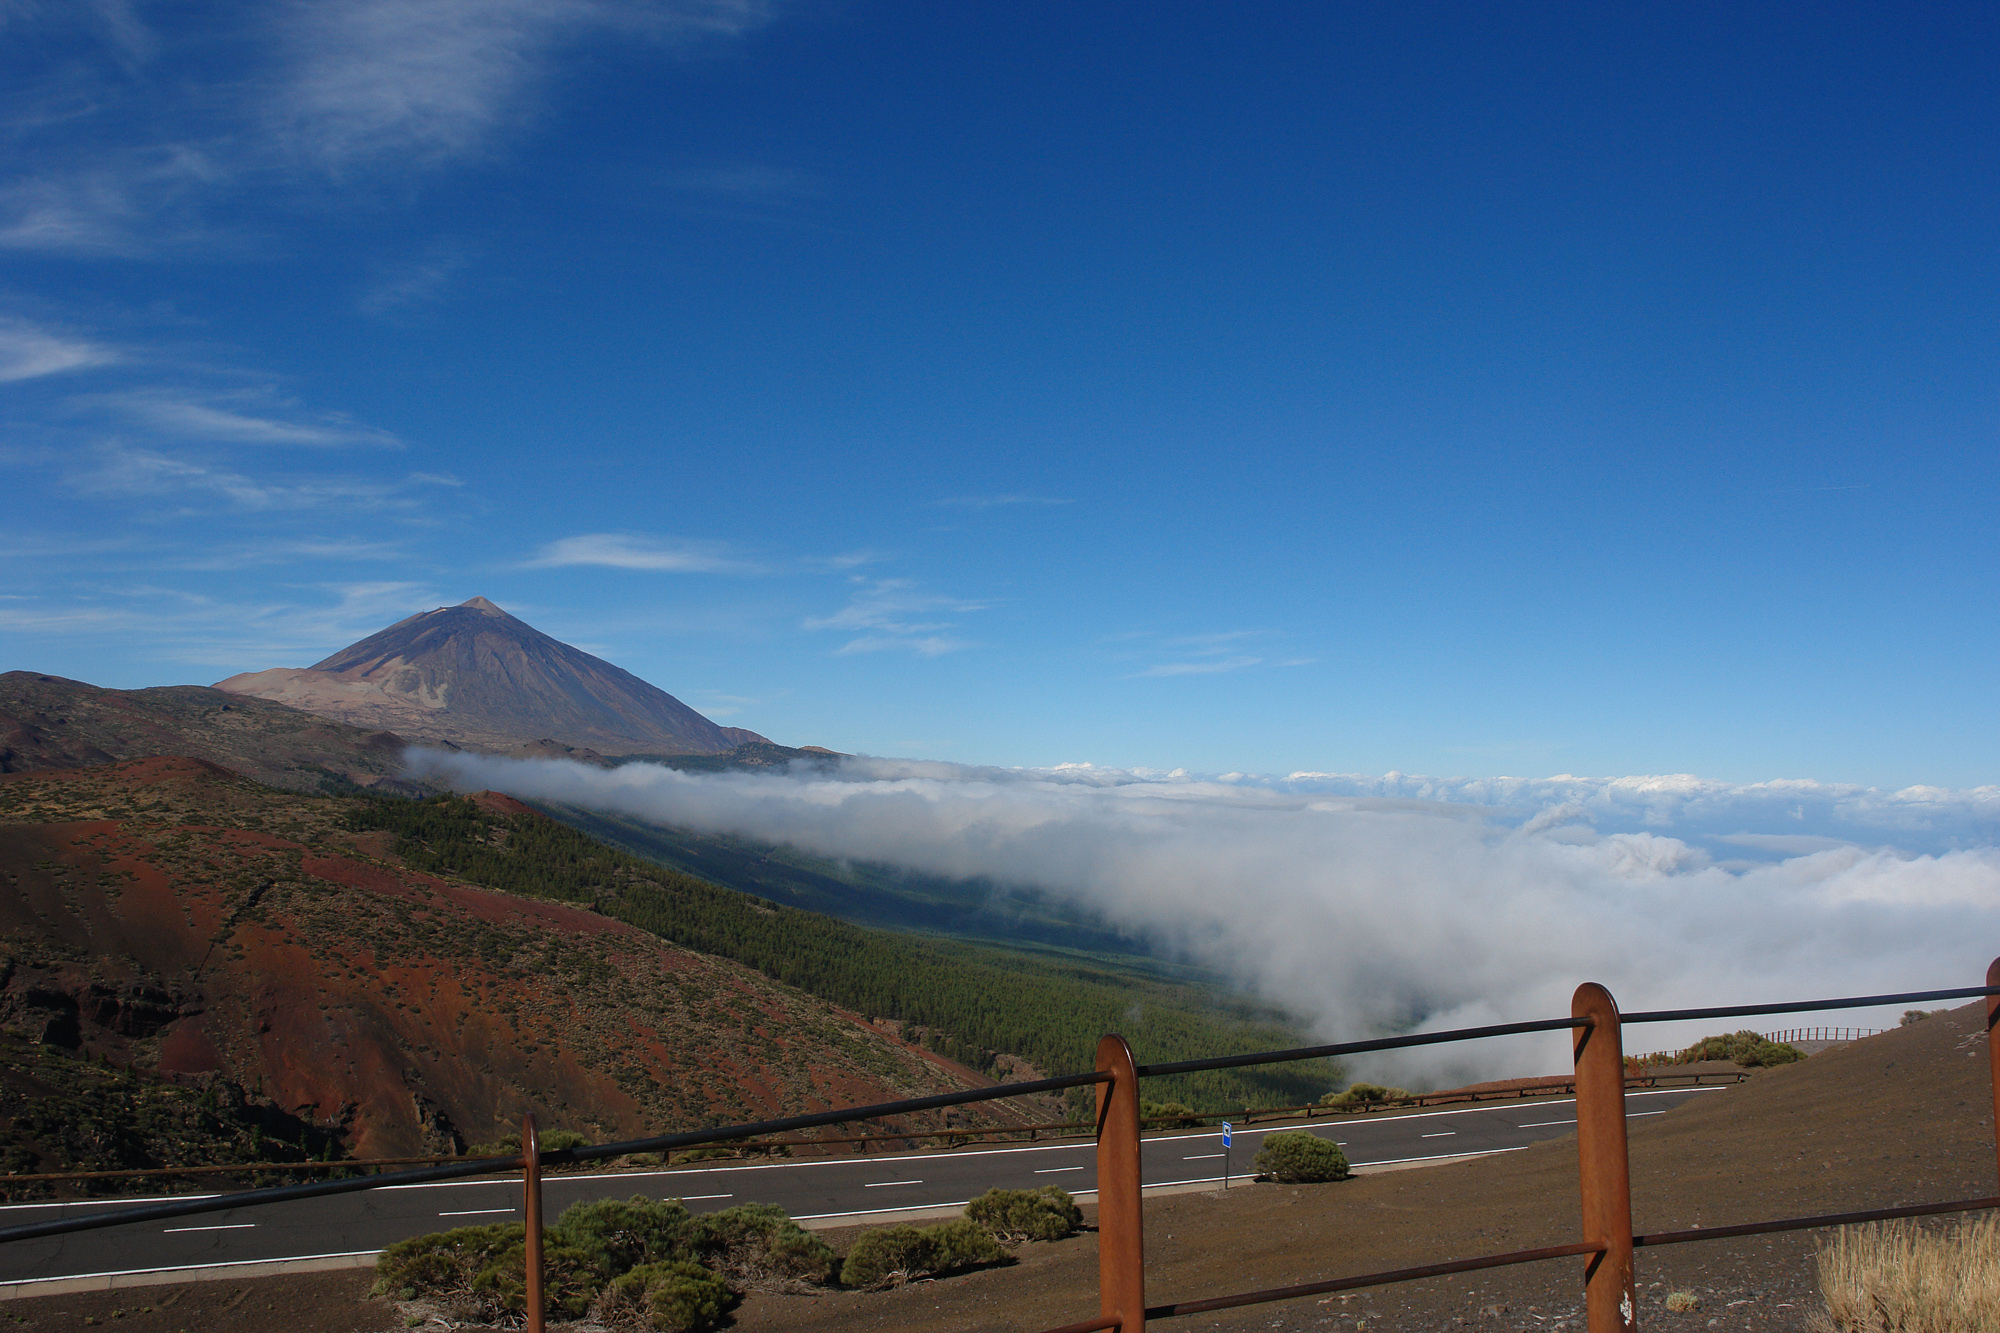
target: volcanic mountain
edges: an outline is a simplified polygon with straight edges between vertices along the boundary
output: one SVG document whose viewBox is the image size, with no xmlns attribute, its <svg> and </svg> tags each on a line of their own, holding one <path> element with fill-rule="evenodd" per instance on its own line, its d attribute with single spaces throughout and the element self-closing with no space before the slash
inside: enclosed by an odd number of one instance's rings
<svg viewBox="0 0 2000 1333">
<path fill-rule="evenodd" d="M 742 744 L 766 742 L 753 731 L 719 726 L 667 693 L 616 666 L 548 636 L 507 613 L 482 596 L 410 617 L 303 669 L 279 668 L 238 675 L 217 683 L 215 689 L 266 699 L 370 729 L 389 729 L 410 740 L 444 741 L 463 748 L 501 752 L 541 741 L 608 754 L 723 754 Z"/>
</svg>

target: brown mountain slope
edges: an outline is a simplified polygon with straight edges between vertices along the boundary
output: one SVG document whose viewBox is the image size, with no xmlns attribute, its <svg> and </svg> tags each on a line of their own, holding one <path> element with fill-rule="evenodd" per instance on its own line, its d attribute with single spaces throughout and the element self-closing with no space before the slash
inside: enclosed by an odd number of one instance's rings
<svg viewBox="0 0 2000 1333">
<path fill-rule="evenodd" d="M 210 1071 L 262 1094 L 300 1119 L 343 1127 L 357 1155 L 400 1155 L 500 1137 L 530 1109 L 547 1125 L 610 1138 L 949 1090 L 977 1077 L 743 967 L 689 951 L 584 909 L 496 893 L 406 868 L 390 854 L 388 835 L 346 831 L 347 801 L 276 793 L 198 759 L 160 758 L 0 780 L 0 1028 L 129 1066 L 197 1079 Z"/>
<path fill-rule="evenodd" d="M 60 677 L 23 671 L 0 673 L 0 774 L 78 767 L 164 754 L 195 756 L 273 786 L 313 791 L 331 774 L 365 786 L 399 785 L 404 739 L 390 732 L 360 728 L 268 701 L 198 686 L 175 686 L 115 691 Z"/>
<path fill-rule="evenodd" d="M 442 740 L 468 748 L 494 750 L 542 740 L 607 753 L 720 754 L 763 737 L 743 729 L 720 727 L 665 692 L 608 662 L 560 642 L 509 615 L 481 596 L 464 603 L 412 616 L 305 669 L 280 668 L 234 676 L 217 684 L 221 690 L 268 699 L 362 726 L 393 729 L 413 739 Z"/>
</svg>

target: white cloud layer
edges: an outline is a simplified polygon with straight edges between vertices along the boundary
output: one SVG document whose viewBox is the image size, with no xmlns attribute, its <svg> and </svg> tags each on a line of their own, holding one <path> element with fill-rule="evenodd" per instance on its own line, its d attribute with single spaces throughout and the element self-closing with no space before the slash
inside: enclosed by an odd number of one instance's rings
<svg viewBox="0 0 2000 1333">
<path fill-rule="evenodd" d="M 1587 800 L 1617 804 L 1638 793 L 1685 793 L 1693 779 L 1548 780 L 1539 805 L 1464 804 L 1398 790 L 1382 795 L 1311 793 L 1307 778 L 1267 783 L 1072 767 L 1027 772 L 857 758 L 829 775 L 693 775 L 641 764 L 607 771 L 579 764 L 416 752 L 413 764 L 464 789 L 492 788 L 711 831 L 792 843 L 819 853 L 1040 887 L 1093 908 L 1111 922 L 1237 977 L 1246 988 L 1300 1012 L 1329 1040 L 1409 1025 L 1443 1028 L 1566 1014 L 1571 989 L 1583 979 L 1606 982 L 1627 1009 L 1760 1002 L 1977 984 L 2000 943 L 2000 850 L 1970 841 L 2000 793 L 1936 793 L 1926 802 L 1934 819 L 1951 809 L 1969 844 L 1934 854 L 1845 843 L 1734 868 L 1665 829 L 1599 833 L 1585 822 Z M 1382 1066 L 1380 1073 L 1444 1081 L 1563 1067 L 1561 1039 L 1526 1038 L 1435 1050 Z M 1743 821 L 1773 812 L 1763 789 L 1699 783 L 1712 820 L 1726 807 Z M 1627 1049 L 1660 1049 L 1696 1035 L 1689 1030 L 1633 1029 Z M 1870 810 L 1898 808 L 1901 795 L 1848 793 L 1840 798 Z M 1394 776 L 1375 780 L 1391 790 L 1417 780 Z"/>
</svg>

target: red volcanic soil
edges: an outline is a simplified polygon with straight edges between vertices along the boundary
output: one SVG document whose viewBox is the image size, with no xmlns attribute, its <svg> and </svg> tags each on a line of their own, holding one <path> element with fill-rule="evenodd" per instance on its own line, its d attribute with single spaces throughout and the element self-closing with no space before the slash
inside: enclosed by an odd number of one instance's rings
<svg viewBox="0 0 2000 1333">
<path fill-rule="evenodd" d="M 345 830 L 346 801 L 274 792 L 199 759 L 149 758 L 109 766 L 0 777 L 0 1027 L 132 1067 L 185 1077 L 219 1073 L 313 1123 L 343 1127 L 359 1157 L 448 1152 L 514 1132 L 522 1114 L 602 1140 L 941 1092 L 983 1080 L 742 966 L 691 952 L 587 909 L 490 891 L 402 866 L 383 835 Z M 482 802 L 500 814 L 527 813 L 512 799 L 488 793 Z"/>
</svg>

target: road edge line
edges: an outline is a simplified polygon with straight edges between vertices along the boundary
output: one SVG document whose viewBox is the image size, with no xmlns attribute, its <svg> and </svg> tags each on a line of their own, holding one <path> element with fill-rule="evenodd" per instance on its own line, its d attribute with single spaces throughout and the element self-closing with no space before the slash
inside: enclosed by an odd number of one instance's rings
<svg viewBox="0 0 2000 1333">
<path fill-rule="evenodd" d="M 306 1273 L 372 1267 L 381 1251 L 366 1251 L 214 1265 L 196 1265 L 0 1282 L 0 1301 L 30 1297 L 71 1294 L 193 1282 L 254 1278 L 292 1273 Z"/>
</svg>

